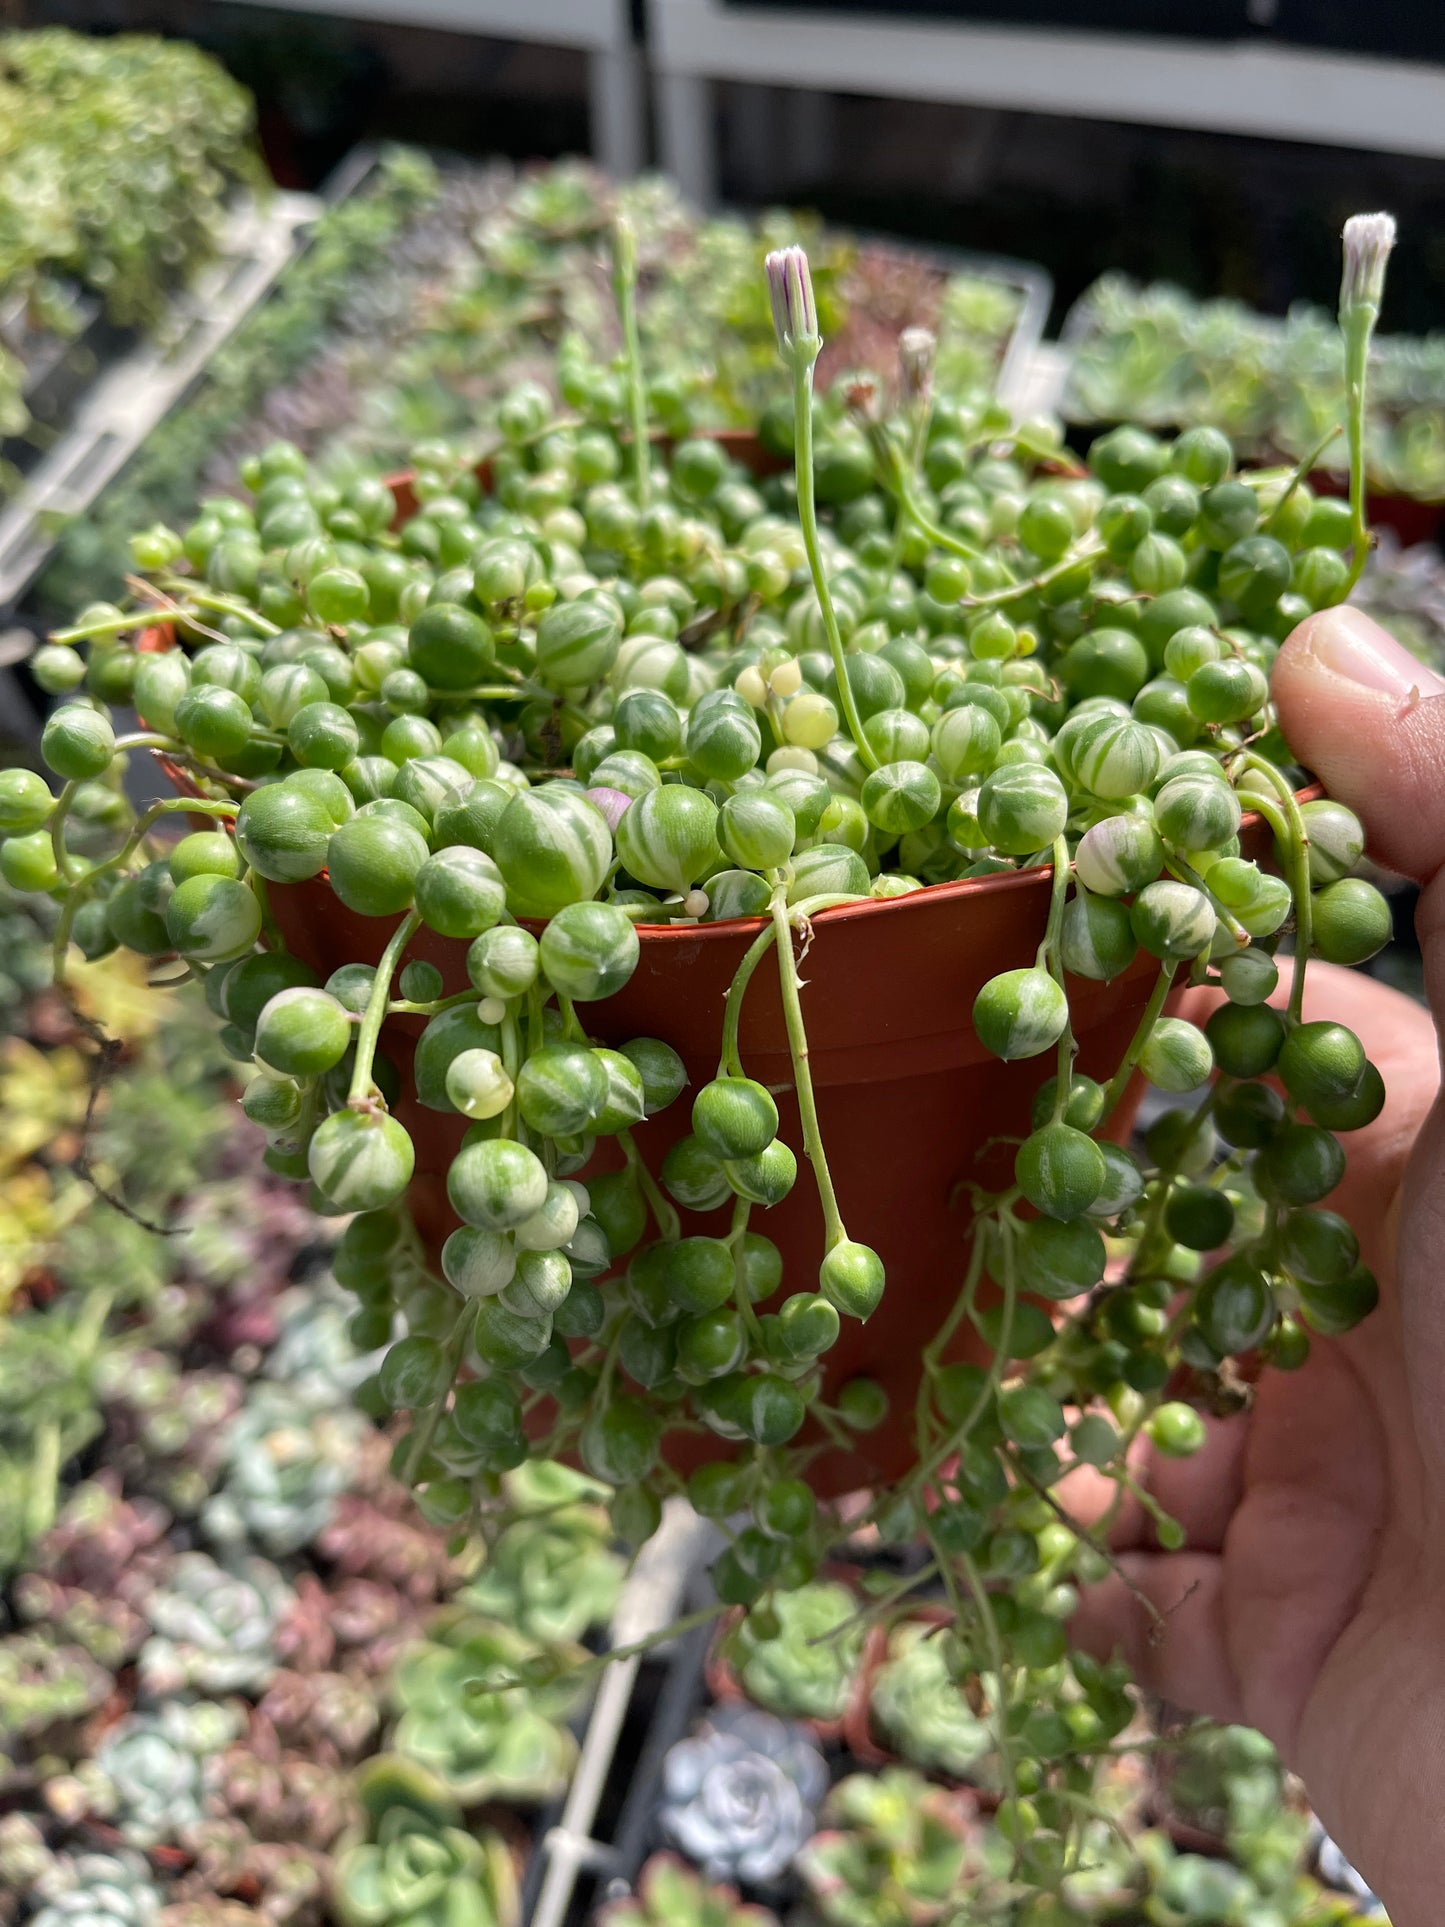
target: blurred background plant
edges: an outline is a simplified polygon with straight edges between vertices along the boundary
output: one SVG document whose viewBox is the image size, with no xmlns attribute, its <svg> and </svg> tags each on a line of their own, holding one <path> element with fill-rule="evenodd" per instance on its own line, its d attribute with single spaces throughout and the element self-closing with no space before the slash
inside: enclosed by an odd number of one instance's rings
<svg viewBox="0 0 1445 1927">
<path fill-rule="evenodd" d="M 25 396 L 36 366 L 96 311 L 83 297 L 95 294 L 110 320 L 127 327 L 155 327 L 171 294 L 217 253 L 226 201 L 240 187 L 261 191 L 268 180 L 254 145 L 254 110 L 249 96 L 216 62 L 192 46 L 134 34 L 98 39 L 58 29 L 0 35 L 0 438 L 22 437 L 33 427 Z"/>
</svg>

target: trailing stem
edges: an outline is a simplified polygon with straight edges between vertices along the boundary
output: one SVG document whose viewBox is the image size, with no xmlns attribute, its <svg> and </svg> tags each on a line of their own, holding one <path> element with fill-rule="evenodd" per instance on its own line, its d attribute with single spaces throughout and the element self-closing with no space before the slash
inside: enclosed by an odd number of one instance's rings
<svg viewBox="0 0 1445 1927">
<path fill-rule="evenodd" d="M 613 282 L 621 325 L 635 492 L 639 509 L 646 509 L 650 500 L 651 461 L 640 337 L 637 316 L 637 254 L 635 233 L 627 216 L 618 216 L 615 226 Z"/>
<path fill-rule="evenodd" d="M 1055 841 L 1052 852 L 1053 872 L 1050 907 L 1044 938 L 1039 949 L 1037 961 L 1046 967 L 1061 991 L 1066 993 L 1061 952 L 1061 937 L 1070 873 L 1070 861 L 1066 836 L 1061 834 Z M 1063 1118 L 1069 1101 L 1072 1067 L 1078 1049 L 1071 1020 L 1066 1021 L 1058 1043 L 1056 1086 L 1052 1120 L 1057 1123 Z"/>
<path fill-rule="evenodd" d="M 641 1155 L 630 1130 L 617 1132 L 617 1140 L 629 1169 L 638 1185 L 656 1223 L 660 1235 L 665 1241 L 674 1242 L 681 1237 L 681 1225 L 677 1212 L 661 1191 Z"/>
<path fill-rule="evenodd" d="M 1173 986 L 1178 968 L 1177 964 L 1166 961 L 1161 964 L 1160 971 L 1143 1014 L 1120 1063 L 1106 1089 L 1103 1109 L 1097 1129 L 1101 1129 L 1120 1102 Z"/>
<path fill-rule="evenodd" d="M 879 760 L 866 736 L 848 674 L 843 643 L 819 545 L 813 469 L 813 373 L 821 342 L 817 337 L 793 341 L 789 352 L 793 381 L 796 485 L 799 521 L 839 693 L 839 704 L 850 736 L 863 762 L 870 771 L 880 768 Z"/>
<path fill-rule="evenodd" d="M 769 909 L 776 937 L 781 997 L 802 1127 L 804 1150 L 814 1171 L 825 1223 L 825 1250 L 830 1250 L 847 1237 L 830 1174 L 819 1126 L 809 1063 L 809 1051 L 801 1006 L 800 985 L 792 945 L 792 932 L 784 882 L 775 880 Z"/>
<path fill-rule="evenodd" d="M 1288 780 L 1274 766 L 1252 752 L 1244 752 L 1244 766 L 1261 775 L 1274 791 L 1278 808 L 1259 807 L 1268 799 L 1251 799 L 1284 847 L 1295 916 L 1295 943 L 1288 1010 L 1296 1022 L 1301 1021 L 1307 964 L 1312 945 L 1312 894 L 1309 864 L 1309 837 L 1298 802 Z"/>
<path fill-rule="evenodd" d="M 354 1067 L 348 1097 L 350 1105 L 359 1106 L 368 1101 L 372 1087 L 372 1068 L 380 1033 L 390 999 L 390 989 L 402 955 L 421 922 L 420 912 L 413 910 L 404 917 L 389 941 L 377 966 L 356 1040 Z"/>
</svg>

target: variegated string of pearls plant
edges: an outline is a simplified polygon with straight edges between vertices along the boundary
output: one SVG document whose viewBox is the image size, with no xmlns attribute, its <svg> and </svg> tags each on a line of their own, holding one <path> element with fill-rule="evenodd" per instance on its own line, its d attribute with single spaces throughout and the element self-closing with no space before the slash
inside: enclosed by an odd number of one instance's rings
<svg viewBox="0 0 1445 1927">
<path fill-rule="evenodd" d="M 319 1211 L 346 1214 L 336 1273 L 358 1295 L 357 1340 L 390 1347 L 365 1396 L 377 1414 L 410 1413 L 396 1456 L 428 1515 L 465 1533 L 497 1523 L 501 1475 L 530 1455 L 572 1454 L 614 1489 L 619 1534 L 640 1543 L 678 1490 L 727 1533 L 713 1579 L 749 1642 L 776 1636 L 773 1602 L 861 1529 L 928 1555 L 869 1604 L 880 1615 L 941 1584 L 956 1611 L 950 1662 L 982 1682 L 996 1725 L 1021 1895 L 1055 1893 L 1071 1859 L 1097 1761 L 1132 1717 L 1124 1673 L 1067 1651 L 1076 1588 L 1107 1570 L 1106 1534 L 1075 1530 L 1052 1488 L 1082 1463 L 1152 1509 L 1166 1546 L 1180 1530 L 1132 1480 L 1127 1454 L 1143 1434 L 1169 1455 L 1199 1448 L 1202 1419 L 1171 1387 L 1236 1388 L 1245 1354 L 1287 1370 L 1375 1303 L 1351 1227 L 1321 1205 L 1345 1165 L 1338 1137 L 1377 1116 L 1383 1088 L 1353 1033 L 1301 1017 L 1307 959 L 1361 962 L 1389 935 L 1386 905 L 1353 871 L 1363 842 L 1354 816 L 1329 800 L 1303 801 L 1268 701 L 1276 645 L 1305 613 L 1347 595 L 1367 555 L 1361 461 L 1364 375 L 1394 224 L 1370 215 L 1347 225 L 1341 316 L 1349 378 L 1350 503 L 1314 498 L 1301 471 L 1238 472 L 1222 435 L 1111 431 L 1077 464 L 1051 426 L 931 395 L 929 337 L 909 331 L 897 406 L 884 412 L 866 380 L 813 397 L 819 339 L 806 258 L 791 248 L 766 261 L 781 354 L 792 376 L 794 477 L 757 482 L 705 435 L 664 448 L 649 437 L 634 314 L 635 255 L 624 227 L 615 254 L 624 354 L 606 369 L 569 342 L 558 360 L 563 407 L 527 383 L 501 401 L 484 471 L 435 446 L 417 451 L 416 514 L 397 529 L 393 490 L 371 475 L 337 490 L 282 443 L 249 464 L 250 501 L 207 500 L 189 529 L 137 535 L 132 604 L 91 608 L 36 654 L 36 678 L 59 697 L 42 745 L 60 791 L 25 769 L 0 773 L 0 872 L 57 903 L 56 972 L 121 944 L 200 980 L 250 1078 L 243 1100 L 278 1172 L 311 1182 Z M 820 1367 L 846 1319 L 868 1319 L 887 1292 L 878 1254 L 848 1236 L 812 1097 L 796 941 L 823 909 L 1051 864 L 1052 906 L 1037 957 L 987 982 L 971 1014 L 980 1041 L 1003 1060 L 1053 1057 L 1005 1192 L 977 1197 L 955 1305 L 923 1349 L 912 1467 L 843 1515 L 810 1488 L 804 1419 L 844 1446 L 884 1420 L 881 1388 L 856 1378 L 824 1398 Z M 691 1132 L 650 1172 L 631 1127 L 682 1097 L 682 1062 L 657 1038 L 605 1049 L 588 1038 L 585 1009 L 629 982 L 643 923 L 760 918 L 720 1020 L 718 1075 L 692 1096 Z M 740 1061 L 739 1020 L 748 981 L 769 956 L 778 973 L 802 1132 L 826 1227 L 815 1276 L 786 1278 L 765 1217 L 798 1175 L 773 1096 Z M 446 1178 L 457 1228 L 434 1276 L 405 1210 L 415 1159 L 381 1041 L 390 1016 L 424 1018 L 413 1069 L 420 1104 L 472 1120 Z M 1112 979 L 1144 950 L 1160 967 L 1135 1035 L 1107 1085 L 1075 1073 L 1068 979 Z M 379 930 L 374 950 L 321 982 L 278 941 L 267 888 L 310 880 Z M 1166 1092 L 1202 1094 L 1150 1126 L 1144 1160 L 1101 1136 L 1136 1070 Z M 131 752 L 149 748 L 185 772 L 188 794 L 132 812 L 121 779 Z M 666 1457 L 669 1432 L 717 1433 L 734 1451 L 683 1480 Z M 421 928 L 466 946 L 464 992 L 406 952 Z M 1164 1010 L 1181 977 L 1226 993 L 1203 1029 Z M 1274 833 L 1280 876 L 1239 854 L 1243 805 Z M 726 1236 L 681 1236 L 677 1211 L 732 1203 Z M 949 1358 L 969 1326 L 989 1341 L 987 1366 Z M 202 814 L 216 826 L 158 842 L 171 817 Z M 1294 954 L 1282 1007 L 1274 948 L 1291 927 Z M 579 1179 L 606 1136 L 621 1168 Z M 132 704 L 145 721 L 118 734 L 110 706 Z M 179 646 L 140 645 L 159 622 Z"/>
</svg>

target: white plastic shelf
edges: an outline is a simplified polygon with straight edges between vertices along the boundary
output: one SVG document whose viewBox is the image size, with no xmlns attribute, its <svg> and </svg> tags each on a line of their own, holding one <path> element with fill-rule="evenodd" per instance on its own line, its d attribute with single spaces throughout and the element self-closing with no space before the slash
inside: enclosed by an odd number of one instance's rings
<svg viewBox="0 0 1445 1927">
<path fill-rule="evenodd" d="M 1445 66 L 1294 48 L 1263 40 L 1199 41 L 1082 31 L 1041 30 L 774 6 L 725 5 L 723 0 L 646 0 L 662 162 L 688 194 L 707 206 L 716 199 L 717 178 L 711 83 L 718 80 L 1188 128 L 1435 158 L 1445 156 Z"/>
<path fill-rule="evenodd" d="M 275 193 L 263 202 L 244 201 L 227 221 L 221 255 L 175 303 L 150 340 L 103 371 L 77 405 L 72 424 L 36 466 L 11 501 L 0 510 L 0 613 L 14 608 L 51 553 L 61 523 L 86 511 L 272 286 L 296 251 L 300 232 L 318 217 L 322 203 L 310 195 Z"/>
</svg>

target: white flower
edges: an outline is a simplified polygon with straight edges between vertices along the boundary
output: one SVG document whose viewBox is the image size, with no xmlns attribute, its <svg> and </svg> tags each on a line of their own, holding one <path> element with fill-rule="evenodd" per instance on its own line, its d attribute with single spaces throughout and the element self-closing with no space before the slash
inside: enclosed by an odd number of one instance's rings
<svg viewBox="0 0 1445 1927">
<path fill-rule="evenodd" d="M 1347 220 L 1343 233 L 1344 258 L 1340 302 L 1342 316 L 1363 305 L 1378 310 L 1382 300 L 1387 264 L 1396 239 L 1396 222 L 1392 215 L 1381 213 L 1354 215 Z"/>
</svg>

